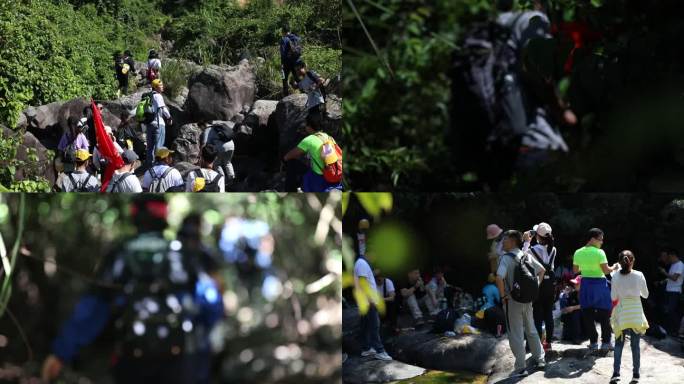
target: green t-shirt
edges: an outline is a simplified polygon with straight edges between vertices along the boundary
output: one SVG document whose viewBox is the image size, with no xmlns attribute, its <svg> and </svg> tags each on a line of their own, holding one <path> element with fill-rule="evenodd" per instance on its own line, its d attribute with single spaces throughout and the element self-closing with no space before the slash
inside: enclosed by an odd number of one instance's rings
<svg viewBox="0 0 684 384">
<path fill-rule="evenodd" d="M 600 277 L 604 277 L 604 273 L 599 264 L 608 263 L 606 255 L 602 249 L 592 246 L 585 246 L 576 251 L 573 258 L 573 264 L 578 265 L 581 272 L 582 277 L 588 277 L 593 278 Z"/>
<path fill-rule="evenodd" d="M 314 172 L 320 175 L 324 174 L 323 173 L 323 169 L 324 165 L 320 155 L 320 149 L 324 142 L 322 140 L 318 135 L 312 134 L 303 139 L 298 145 L 297 147 L 306 153 L 311 161 L 311 167 Z"/>
</svg>

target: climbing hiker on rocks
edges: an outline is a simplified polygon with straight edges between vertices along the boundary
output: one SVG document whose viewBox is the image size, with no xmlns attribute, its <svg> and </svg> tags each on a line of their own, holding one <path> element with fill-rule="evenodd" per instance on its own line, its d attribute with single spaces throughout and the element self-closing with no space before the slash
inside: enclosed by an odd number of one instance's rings
<svg viewBox="0 0 684 384">
<path fill-rule="evenodd" d="M 136 111 L 136 115 L 142 122 L 145 126 L 147 146 L 147 150 L 146 157 L 148 164 L 152 162 L 155 152 L 160 148 L 164 147 L 166 132 L 166 124 L 172 125 L 173 123 L 169 110 L 164 101 L 162 94 L 164 91 L 164 86 L 161 80 L 157 79 L 152 81 L 152 92 L 144 94 Z"/>
<path fill-rule="evenodd" d="M 380 337 L 380 318 L 375 304 L 371 301 L 367 313 L 361 317 L 360 325 L 361 331 L 360 335 L 361 337 L 362 357 L 369 357 L 381 360 L 389 361 L 393 359 L 386 353 Z M 371 292 L 377 292 L 377 288 L 374 275 L 369 260 L 360 256 L 355 263 L 353 273 L 356 292 L 365 292 L 365 287 Z"/>
<path fill-rule="evenodd" d="M 70 116 L 67 121 L 68 129 L 62 136 L 58 145 L 58 150 L 60 154 L 57 164 L 58 171 L 71 172 L 74 170 L 75 156 L 77 150 L 82 149 L 88 151 L 90 146 L 88 140 L 83 132 L 86 127 L 87 122 L 84 119 L 80 120 L 74 117 Z"/>
<path fill-rule="evenodd" d="M 135 73 L 135 63 L 129 50 L 126 50 L 123 55 L 119 52 L 114 54 L 114 66 L 115 74 L 118 84 L 118 88 L 117 97 L 124 96 L 128 94 L 129 81 L 129 77 L 130 73 Z"/>
<path fill-rule="evenodd" d="M 534 323 L 532 303 L 538 294 L 539 285 L 543 278 L 545 270 L 541 264 L 521 250 L 523 243 L 523 236 L 519 231 L 511 230 L 504 232 L 503 248 L 506 253 L 501 260 L 497 271 L 496 282 L 502 301 L 505 313 L 509 344 L 512 352 L 515 357 L 514 374 L 524 376 L 530 374 L 526 366 L 525 339 L 528 344 L 535 364 L 535 368 L 544 369 L 546 365 L 544 351 Z"/>
<path fill-rule="evenodd" d="M 281 56 L 281 74 L 283 86 L 283 97 L 286 97 L 289 93 L 289 78 L 291 74 L 295 80 L 297 76 L 295 72 L 296 69 L 296 65 L 300 62 L 302 54 L 302 42 L 300 37 L 290 31 L 290 27 L 288 23 L 284 23 L 281 27 L 280 58 Z"/>
<path fill-rule="evenodd" d="M 57 192 L 99 192 L 100 181 L 93 175 L 88 172 L 87 169 L 89 161 L 92 155 L 85 149 L 78 149 L 75 153 L 75 170 L 70 172 L 66 172 L 59 175 L 56 186 Z"/>
<path fill-rule="evenodd" d="M 184 182 L 179 171 L 171 166 L 173 162 L 172 155 L 174 152 L 165 147 L 161 147 L 155 151 L 155 164 L 145 172 L 143 179 L 142 187 L 145 192 L 155 193 L 174 192 L 181 192 L 185 190 Z"/>
<path fill-rule="evenodd" d="M 124 163 L 123 167 L 115 171 L 110 182 L 107 187 L 106 192 L 117 193 L 139 193 L 143 192 L 142 187 L 138 178 L 135 174 L 135 165 L 138 158 L 137 154 L 129 149 L 125 149 L 121 155 Z"/>
<path fill-rule="evenodd" d="M 91 153 L 94 149 L 97 141 L 95 125 L 93 112 L 91 104 L 83 108 L 83 118 L 85 118 L 85 121 L 81 120 L 83 128 L 82 132 L 84 133 L 88 141 L 89 146 L 88 149 Z M 101 113 L 103 109 L 103 104 L 98 103 L 97 107 Z"/>
<path fill-rule="evenodd" d="M 231 185 L 235 179 L 235 171 L 232 163 L 232 159 L 235 149 L 235 144 L 233 140 L 234 136 L 234 132 L 233 128 L 229 122 L 217 122 L 204 129 L 201 138 L 201 143 L 202 147 L 210 145 L 213 146 L 216 156 L 213 169 L 223 176 L 223 191 L 226 185 Z"/>
<path fill-rule="evenodd" d="M 217 158 L 217 152 L 214 146 L 210 144 L 203 147 L 201 153 L 201 163 L 199 168 L 190 172 L 187 177 L 186 183 L 186 192 L 225 192 L 225 183 L 222 175 L 214 170 L 214 163 Z"/>
<path fill-rule="evenodd" d="M 302 192 L 329 192 L 333 190 L 343 190 L 342 181 L 342 151 L 332 137 L 322 131 L 320 116 L 312 115 L 308 115 L 305 124 L 305 131 L 307 135 L 298 145 L 287 153 L 283 159 L 286 162 L 297 159 L 307 154 L 310 161 L 310 166 L 303 178 L 302 187 Z"/>
<path fill-rule="evenodd" d="M 161 69 L 162 65 L 160 60 L 159 55 L 155 50 L 150 50 L 148 56 L 146 77 L 151 85 L 153 81 L 161 78 Z"/>
<path fill-rule="evenodd" d="M 317 114 L 322 116 L 325 108 L 326 95 L 325 86 L 325 80 L 314 71 L 309 69 L 304 61 L 300 61 L 296 66 L 297 80 L 296 87 L 302 92 L 306 93 L 308 97 L 306 105 L 307 113 L 310 114 Z"/>
</svg>

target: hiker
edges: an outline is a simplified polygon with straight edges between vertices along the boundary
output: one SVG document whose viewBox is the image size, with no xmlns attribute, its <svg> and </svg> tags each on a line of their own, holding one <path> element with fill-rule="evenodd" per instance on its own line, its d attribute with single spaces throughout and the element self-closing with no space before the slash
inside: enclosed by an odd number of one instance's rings
<svg viewBox="0 0 684 384">
<path fill-rule="evenodd" d="M 408 281 L 406 287 L 401 290 L 401 294 L 405 303 L 408 307 L 415 323 L 417 327 L 424 324 L 424 318 L 421 306 L 425 307 L 430 316 L 435 316 L 439 311 L 437 299 L 435 298 L 434 293 L 426 288 L 421 277 L 419 269 L 414 269 L 408 272 Z"/>
<path fill-rule="evenodd" d="M 284 23 L 281 27 L 280 55 L 281 59 L 281 73 L 283 89 L 283 98 L 289 95 L 289 78 L 291 74 L 296 80 L 295 66 L 301 61 L 302 51 L 302 45 L 301 38 L 290 31 L 289 23 Z"/>
<path fill-rule="evenodd" d="M 666 277 L 666 282 L 664 298 L 664 308 L 665 320 L 664 325 L 669 335 L 676 337 L 681 317 L 681 312 L 679 308 L 679 302 L 682 290 L 682 283 L 684 280 L 684 263 L 680 260 L 678 251 L 672 248 L 668 250 L 667 260 L 669 264 L 669 268 L 666 272 L 661 266 L 658 271 Z"/>
<path fill-rule="evenodd" d="M 64 132 L 58 145 L 58 150 L 61 155 L 59 159 L 62 164 L 63 172 L 72 172 L 74 169 L 75 157 L 75 152 L 79 149 L 83 149 L 87 151 L 89 148 L 89 142 L 84 133 L 85 125 L 86 123 L 84 118 L 80 120 L 71 116 L 67 120 L 68 130 Z"/>
<path fill-rule="evenodd" d="M 165 147 L 161 147 L 155 151 L 155 163 L 145 173 L 143 179 L 142 187 L 145 192 L 155 193 L 174 192 L 183 192 L 185 189 L 185 184 L 179 171 L 171 166 L 173 162 L 172 155 L 174 152 Z"/>
<path fill-rule="evenodd" d="M 89 145 L 88 149 L 90 153 L 93 151 L 97 142 L 96 132 L 93 113 L 90 103 L 82 110 L 83 118 L 80 120 L 83 127 L 82 131 L 85 135 L 88 141 Z M 103 105 L 98 102 L 97 107 L 102 114 L 103 109 Z"/>
<path fill-rule="evenodd" d="M 121 155 L 124 165 L 119 169 L 115 171 L 107 187 L 106 192 L 121 193 L 140 193 L 143 191 L 139 180 L 135 173 L 135 164 L 138 159 L 137 153 L 129 149 L 125 149 Z"/>
<path fill-rule="evenodd" d="M 216 152 L 216 158 L 214 166 L 214 170 L 221 174 L 224 177 L 223 182 L 225 191 L 225 185 L 230 185 L 234 182 L 236 175 L 232 162 L 232 158 L 235 150 L 234 133 L 232 123 L 226 122 L 216 122 L 203 130 L 201 137 L 201 146 L 212 145 Z"/>
<path fill-rule="evenodd" d="M 114 54 L 114 58 L 115 66 L 114 64 L 115 74 L 118 82 L 118 86 L 117 97 L 128 95 L 129 77 L 130 73 L 135 73 L 135 63 L 129 50 L 126 50 L 124 54 L 118 52 Z"/>
<path fill-rule="evenodd" d="M 307 136 L 294 148 L 287 153 L 283 159 L 286 162 L 297 159 L 307 154 L 310 161 L 310 166 L 303 178 L 302 187 L 302 192 L 329 192 L 333 190 L 343 190 L 342 181 L 342 171 L 341 167 L 342 157 L 341 151 L 332 137 L 322 131 L 320 117 L 315 115 L 306 116 L 305 129 Z M 328 177 L 328 170 L 333 170 L 333 178 Z M 323 152 L 327 152 L 326 158 L 322 158 Z"/>
<path fill-rule="evenodd" d="M 145 124 L 146 128 L 147 151 L 146 158 L 149 164 L 154 158 L 155 152 L 160 148 L 164 147 L 165 140 L 166 124 L 172 125 L 173 123 L 169 110 L 164 101 L 162 94 L 164 91 L 164 86 L 161 80 L 156 79 L 152 81 L 151 104 L 151 109 L 152 115 L 149 120 L 150 122 Z"/>
<path fill-rule="evenodd" d="M 323 117 L 326 99 L 325 84 L 325 80 L 318 75 L 315 71 L 309 69 L 304 61 L 301 61 L 296 64 L 297 81 L 296 86 L 300 91 L 305 93 L 308 97 L 306 105 L 307 114 L 317 114 Z"/>
<path fill-rule="evenodd" d="M 55 187 L 61 192 L 98 192 L 100 187 L 100 183 L 98 179 L 87 171 L 89 160 L 92 155 L 85 149 L 78 149 L 75 153 L 75 170 L 70 172 L 65 172 L 59 176 Z"/>
<path fill-rule="evenodd" d="M 488 258 L 490 266 L 490 272 L 494 274 L 496 273 L 500 260 L 504 253 L 502 245 L 503 230 L 496 224 L 489 224 L 486 229 L 486 239 L 492 241 L 488 255 Z"/>
<path fill-rule="evenodd" d="M 539 288 L 539 294 L 533 305 L 533 315 L 537 331 L 542 339 L 542 344 L 546 352 L 551 349 L 551 343 L 554 337 L 554 328 L 553 309 L 555 301 L 556 283 L 556 279 L 554 273 L 555 266 L 556 250 L 551 226 L 543 222 L 534 226 L 532 231 L 526 232 L 523 236 L 524 243 L 523 247 L 523 251 L 536 259 L 545 269 L 545 274 Z M 543 339 L 542 324 L 544 324 L 547 338 Z M 538 243 L 530 247 L 530 242 L 534 237 Z"/>
<path fill-rule="evenodd" d="M 380 318 L 375 303 L 371 302 L 365 315 L 361 315 L 360 324 L 361 346 L 362 350 L 361 357 L 371 357 L 380 360 L 389 361 L 393 359 L 386 353 L 380 337 Z M 367 258 L 359 256 L 355 263 L 353 273 L 356 292 L 364 292 L 363 287 L 365 286 L 373 292 L 377 292 L 377 288 L 373 271 Z"/>
<path fill-rule="evenodd" d="M 152 84 L 154 80 L 159 80 L 160 78 L 161 65 L 161 61 L 158 53 L 154 50 L 150 50 L 148 54 L 147 69 L 146 77 L 150 84 Z"/>
<path fill-rule="evenodd" d="M 437 302 L 437 306 L 439 310 L 446 308 L 446 304 L 445 291 L 449 287 L 444 277 L 444 271 L 440 268 L 435 268 L 433 276 L 428 283 L 426 287 L 432 294 L 435 298 Z"/>
<path fill-rule="evenodd" d="M 534 323 L 532 302 L 538 293 L 539 286 L 545 274 L 545 269 L 537 260 L 524 253 L 521 249 L 523 245 L 523 236 L 519 231 L 509 230 L 504 233 L 502 242 L 505 254 L 502 258 L 497 271 L 496 282 L 505 312 L 509 344 L 512 352 L 515 357 L 514 374 L 525 376 L 529 374 L 526 366 L 524 341 L 526 340 L 532 355 L 536 368 L 544 369 L 546 365 L 544 351 Z"/>
<path fill-rule="evenodd" d="M 605 252 L 601 249 L 604 239 L 604 232 L 597 228 L 591 228 L 587 235 L 586 245 L 576 251 L 573 257 L 573 268 L 575 273 L 581 273 L 582 277 L 579 295 L 582 319 L 584 327 L 589 334 L 590 343 L 589 348 L 592 352 L 597 350 L 598 336 L 594 322 L 599 322 L 601 327 L 601 350 L 608 350 L 612 349 L 611 341 L 610 314 L 612 307 L 608 282 L 604 275 L 617 270 L 620 266 L 616 263 L 609 267 Z"/>
<path fill-rule="evenodd" d="M 373 272 L 374 278 L 375 278 L 376 288 L 380 296 L 385 301 L 385 313 L 384 318 L 387 322 L 389 329 L 393 332 L 397 332 L 397 301 L 395 286 L 391 279 L 383 276 L 381 270 L 376 268 Z"/>
<path fill-rule="evenodd" d="M 482 311 L 482 319 L 485 325 L 486 330 L 497 337 L 502 336 L 505 324 L 505 317 L 501 307 L 501 297 L 498 289 L 496 285 L 496 277 L 493 273 L 489 273 L 487 278 L 487 282 L 481 291 L 485 301 L 478 311 Z"/>
<path fill-rule="evenodd" d="M 621 358 L 626 336 L 629 334 L 632 354 L 633 368 L 632 383 L 637 383 L 640 377 L 639 371 L 640 365 L 640 351 L 639 342 L 641 337 L 649 326 L 642 307 L 641 298 L 647 299 L 649 295 L 646 279 L 642 273 L 634 269 L 635 257 L 631 251 L 623 250 L 618 257 L 620 268 L 618 273 L 613 274 L 611 288 L 611 298 L 618 301 L 617 306 L 613 309 L 611 317 L 611 325 L 615 335 L 614 364 L 613 372 L 610 383 L 616 383 L 620 377 Z"/>
<path fill-rule="evenodd" d="M 99 149 L 99 142 L 95 148 L 93 154 L 93 164 L 95 168 L 98 172 L 104 172 L 107 166 L 107 160 L 101 156 Z M 114 145 L 115 150 L 121 155 L 124 151 L 117 141 L 112 129 L 110 126 L 105 126 L 105 131 L 112 141 Z"/>
<path fill-rule="evenodd" d="M 579 344 L 586 340 L 582 326 L 581 314 L 578 293 L 580 289 L 581 275 L 577 276 L 566 284 L 564 289 L 560 295 L 561 321 L 563 325 L 562 331 L 561 340 L 571 342 L 575 344 Z"/>
<path fill-rule="evenodd" d="M 367 240 L 367 236 L 370 226 L 369 220 L 364 218 L 358 222 L 358 229 L 356 239 L 357 245 L 356 243 L 357 254 L 361 256 L 365 256 Z"/>
<path fill-rule="evenodd" d="M 123 111 L 120 116 L 121 121 L 117 129 L 116 134 L 117 143 L 123 148 L 133 150 L 138 156 L 141 161 L 144 162 L 146 154 L 146 148 L 145 139 L 142 134 L 132 123 L 132 118 L 135 117 L 131 115 L 130 111 Z"/>
<path fill-rule="evenodd" d="M 210 144 L 203 147 L 201 151 L 201 163 L 199 168 L 189 173 L 186 180 L 186 192 L 225 192 L 225 184 L 223 178 L 223 176 L 214 170 L 214 163 L 217 157 L 217 152 L 213 145 Z"/>
<path fill-rule="evenodd" d="M 188 254 L 179 240 L 169 241 L 162 235 L 167 226 L 167 205 L 162 196 L 144 195 L 134 199 L 130 210 L 137 233 L 106 255 L 97 275 L 98 283 L 80 298 L 71 316 L 67 319 L 52 345 L 53 353 L 43 362 L 42 377 L 45 382 L 56 379 L 64 365 L 72 361 L 81 348 L 91 343 L 111 324 L 115 336 L 107 339 L 113 341 L 111 361 L 115 383 L 199 383 L 211 373 L 203 360 L 209 347 L 209 333 L 223 316 L 223 307 L 221 293 L 199 264 L 190 262 Z"/>
</svg>

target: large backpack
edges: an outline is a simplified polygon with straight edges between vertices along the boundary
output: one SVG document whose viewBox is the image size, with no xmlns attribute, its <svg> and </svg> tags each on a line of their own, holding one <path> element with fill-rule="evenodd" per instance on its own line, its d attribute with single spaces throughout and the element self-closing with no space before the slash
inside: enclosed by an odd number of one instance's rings
<svg viewBox="0 0 684 384">
<path fill-rule="evenodd" d="M 128 357 L 159 358 L 191 354 L 197 347 L 200 324 L 196 324 L 193 320 L 199 308 L 194 299 L 195 286 L 200 274 L 194 264 L 167 241 L 157 235 L 142 235 L 126 243 L 118 255 L 113 266 L 114 273 L 119 276 L 115 279 L 124 285 L 125 302 L 114 313 L 116 319 L 115 324 L 123 355 Z"/>
<path fill-rule="evenodd" d="M 523 255 L 520 260 L 516 260 L 516 255 L 512 253 L 506 253 L 516 262 L 514 273 L 513 285 L 510 289 L 511 297 L 516 301 L 520 303 L 530 303 L 536 300 L 539 293 L 539 285 L 535 270 L 527 255 Z"/>
<path fill-rule="evenodd" d="M 78 148 L 76 146 L 76 141 L 78 137 L 78 134 L 76 137 L 72 139 L 64 150 L 62 154 L 62 159 L 64 163 L 74 163 L 76 159 L 75 154 Z"/>
<path fill-rule="evenodd" d="M 132 174 L 134 173 L 128 172 L 119 177 L 113 184 L 110 192 L 114 193 L 119 192 L 118 189 L 121 183 L 127 178 L 134 175 Z"/>
<path fill-rule="evenodd" d="M 555 273 L 551 267 L 554 263 L 556 255 L 556 248 L 554 247 L 551 252 L 550 257 L 550 262 L 548 264 L 544 263 L 533 247 L 531 247 L 530 250 L 539 263 L 543 266 L 546 270 L 545 274 L 541 283 L 539 286 L 539 300 L 552 301 L 555 299 L 556 291 L 556 284 Z"/>
<path fill-rule="evenodd" d="M 320 155 L 323 165 L 323 177 L 327 183 L 338 183 L 342 181 L 343 175 L 343 156 L 342 151 L 333 138 L 328 135 L 321 133 L 316 134 L 323 142 L 320 148 Z"/>
<path fill-rule="evenodd" d="M 155 92 L 153 91 L 144 94 L 141 99 L 136 108 L 136 118 L 139 123 L 149 124 L 153 122 L 156 116 L 154 109 L 153 96 Z"/>
<path fill-rule="evenodd" d="M 301 38 L 295 34 L 289 34 L 287 37 L 289 42 L 288 47 L 286 54 L 287 58 L 292 62 L 294 62 L 300 59 L 302 55 L 303 51 L 302 45 Z"/>
<path fill-rule="evenodd" d="M 205 181 L 205 183 L 204 187 L 200 190 L 197 192 L 218 192 L 220 191 L 219 186 L 219 181 L 221 178 L 221 174 L 216 173 L 218 174 L 214 177 L 214 179 L 207 183 Z M 203 173 L 202 173 L 201 169 L 197 169 L 196 171 L 195 169 L 195 181 L 199 178 L 205 179 L 206 180 Z"/>
<path fill-rule="evenodd" d="M 72 184 L 73 188 L 71 192 L 99 192 L 99 187 L 96 185 L 89 185 L 90 178 L 94 178 L 92 174 L 88 174 L 88 175 L 82 183 L 78 183 L 73 176 L 73 172 L 69 172 L 67 175 L 69 179 Z"/>
<path fill-rule="evenodd" d="M 152 175 L 152 180 L 149 187 L 149 193 L 161 193 L 169 191 L 170 192 L 174 192 L 169 188 L 163 189 L 163 183 L 166 177 L 173 169 L 170 165 L 169 167 L 160 174 L 158 174 L 154 171 L 154 167 L 151 167 L 149 170 L 151 177 Z"/>
<path fill-rule="evenodd" d="M 443 333 L 449 331 L 454 331 L 455 323 L 458 318 L 458 311 L 452 308 L 448 308 L 439 312 L 435 317 L 433 326 L 432 331 L 434 333 Z"/>
</svg>

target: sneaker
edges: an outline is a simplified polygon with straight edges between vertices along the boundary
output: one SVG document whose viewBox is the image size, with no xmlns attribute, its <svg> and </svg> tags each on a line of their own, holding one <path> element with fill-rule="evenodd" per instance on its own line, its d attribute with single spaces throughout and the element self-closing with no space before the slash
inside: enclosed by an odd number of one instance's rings
<svg viewBox="0 0 684 384">
<path fill-rule="evenodd" d="M 524 377 L 529 375 L 530 374 L 526 367 L 521 369 L 513 371 L 510 377 Z"/>
<path fill-rule="evenodd" d="M 368 349 L 370 350 L 364 351 L 361 354 L 362 357 L 366 357 L 373 356 L 377 354 L 376 350 L 373 348 Z"/>
<path fill-rule="evenodd" d="M 638 374 L 634 374 L 632 379 L 630 383 L 631 384 L 637 384 L 639 381 L 640 375 Z"/>
<path fill-rule="evenodd" d="M 377 353 L 372 357 L 379 360 L 387 361 L 391 361 L 392 359 L 393 358 L 386 353 L 387 352 L 383 352 L 381 353 Z"/>
<path fill-rule="evenodd" d="M 600 349 L 603 351 L 612 351 L 614 348 L 612 344 L 613 343 L 607 342 L 609 343 L 602 343 Z"/>
<path fill-rule="evenodd" d="M 589 348 L 588 346 L 590 352 L 593 352 L 598 350 L 598 343 L 593 343 L 589 345 Z"/>
<path fill-rule="evenodd" d="M 617 383 L 620 379 L 620 375 L 615 373 L 611 376 L 610 383 Z"/>
<path fill-rule="evenodd" d="M 545 370 L 546 366 L 546 363 L 544 359 L 543 358 L 536 361 L 535 369 L 540 370 Z"/>
</svg>

